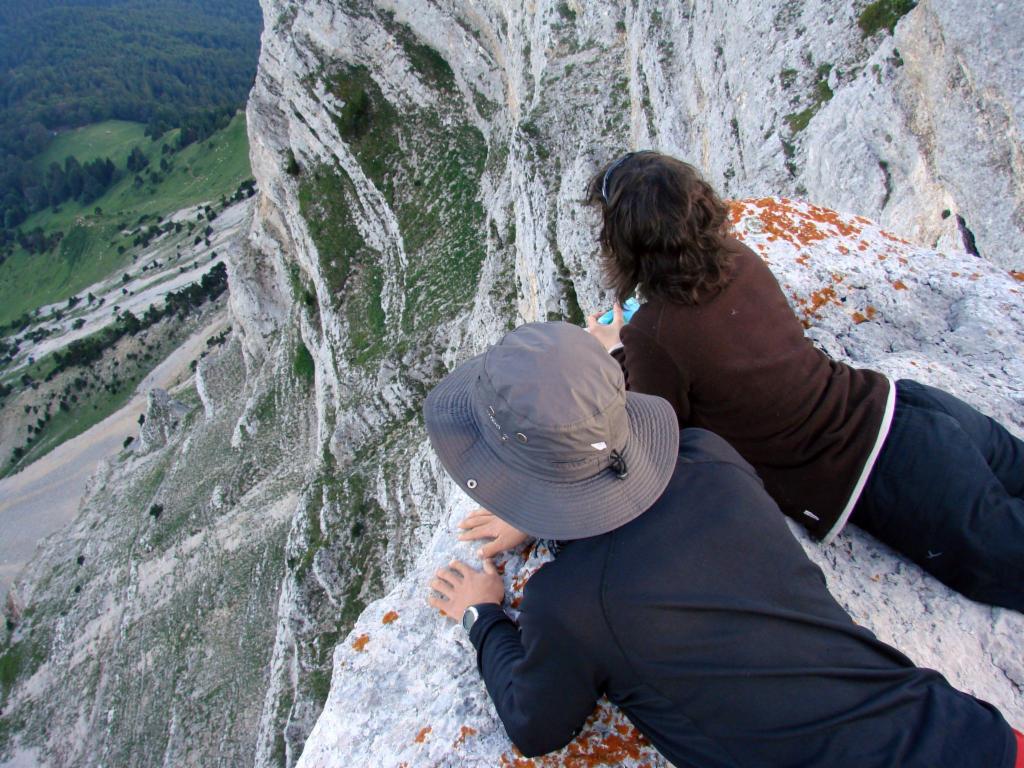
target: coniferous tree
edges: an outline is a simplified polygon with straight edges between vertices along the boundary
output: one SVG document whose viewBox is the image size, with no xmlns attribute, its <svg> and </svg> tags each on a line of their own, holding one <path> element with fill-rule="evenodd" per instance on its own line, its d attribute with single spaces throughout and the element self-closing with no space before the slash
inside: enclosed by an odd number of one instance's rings
<svg viewBox="0 0 1024 768">
<path fill-rule="evenodd" d="M 135 173 L 139 173 L 149 165 L 149 159 L 137 145 L 132 150 L 127 160 L 127 171 Z"/>
<path fill-rule="evenodd" d="M 80 197 L 84 188 L 85 178 L 82 167 L 77 158 L 70 156 L 65 161 L 64 168 L 64 172 L 68 190 L 68 196 L 76 199 Z"/>
</svg>

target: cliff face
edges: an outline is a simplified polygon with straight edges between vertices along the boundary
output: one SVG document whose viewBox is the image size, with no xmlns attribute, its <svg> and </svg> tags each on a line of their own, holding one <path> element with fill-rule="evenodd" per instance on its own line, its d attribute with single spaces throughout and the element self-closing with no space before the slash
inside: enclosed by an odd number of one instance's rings
<svg viewBox="0 0 1024 768">
<path fill-rule="evenodd" d="M 14 765 L 121 766 L 251 764 L 264 698 L 288 534 L 313 440 L 307 383 L 271 356 L 264 367 L 279 379 L 246 368 L 238 339 L 231 339 L 200 360 L 194 379 L 170 393 L 153 391 L 140 439 L 96 471 L 75 521 L 46 541 L 12 589 L 6 614 L 8 636 L 2 649 L 4 670 L 0 754 Z"/>
<path fill-rule="evenodd" d="M 423 606 L 423 575 L 455 552 L 450 525 L 467 507 L 429 452 L 419 414 L 422 397 L 445 372 L 524 320 L 561 319 L 576 323 L 605 304 L 594 259 L 596 218 L 579 203 L 587 180 L 600 163 L 630 147 L 655 147 L 693 161 L 729 196 L 795 195 L 873 218 L 919 245 L 909 246 L 856 219 L 840 219 L 865 233 L 862 240 L 810 233 L 832 214 L 767 200 L 737 208 L 737 229 L 761 246 L 818 343 L 839 358 L 944 385 L 1015 427 L 1023 428 L 1021 284 L 1006 271 L 1024 267 L 1020 122 L 1019 18 L 1000 3 L 983 11 L 924 1 L 895 27 L 864 38 L 856 18 L 864 3 L 838 9 L 825 0 L 659 4 L 436 2 L 262 2 L 266 23 L 259 72 L 248 108 L 253 170 L 260 187 L 251 232 L 229 257 L 234 337 L 200 366 L 182 430 L 148 454 L 180 469 L 173 485 L 129 457 L 109 469 L 105 487 L 123 489 L 209 511 L 193 527 L 160 540 L 155 552 L 136 546 L 134 528 L 110 529 L 108 559 L 123 558 L 121 598 L 134 619 L 98 625 L 109 642 L 88 647 L 99 665 L 126 653 L 119 638 L 161 615 L 208 627 L 187 584 L 224 585 L 219 627 L 245 619 L 246 649 L 202 634 L 139 633 L 165 654 L 165 664 L 139 663 L 157 696 L 137 696 L 108 722 L 145 722 L 147 727 L 86 729 L 109 710 L 107 691 L 144 690 L 88 684 L 75 702 L 54 698 L 62 727 L 50 738 L 45 723 L 27 716 L 51 668 L 73 677 L 82 668 L 71 636 L 93 621 L 108 584 L 102 570 L 87 578 L 94 612 L 68 614 L 63 635 L 42 642 L 49 660 L 13 692 L 2 722 L 50 764 L 91 764 L 134 753 L 124 764 L 209 764 L 215 757 L 262 765 L 318 764 L 446 763 L 455 749 L 466 764 L 514 760 L 459 639 Z M 920 662 L 939 667 L 963 687 L 983 692 L 1021 720 L 1020 617 L 968 604 L 855 532 L 813 555 L 852 612 Z M 72 589 L 77 577 L 52 543 L 17 591 L 23 601 Z M 166 577 L 163 598 L 138 586 L 157 556 L 187 564 L 188 534 L 214 546 L 193 579 Z M 120 513 L 122 498 L 92 494 L 82 526 Z M 611 749 L 618 720 L 597 721 L 594 749 Z M 227 554 L 221 530 L 236 530 L 244 556 Z M 75 760 L 65 759 L 54 744 L 74 732 Z M 28 616 L 10 638 L 27 643 L 34 620 Z M 187 456 L 205 433 L 211 447 L 200 461 Z M 217 707 L 233 713 L 228 738 Z M 252 562 L 251 585 L 234 565 Z M 201 503 L 181 488 L 208 491 Z M 148 660 L 142 638 L 132 652 Z"/>
<path fill-rule="evenodd" d="M 1020 354 L 1024 349 L 1024 310 L 1019 285 L 1002 271 L 965 254 L 944 254 L 920 249 L 863 219 L 800 203 L 773 199 L 752 199 L 732 204 L 735 232 L 763 257 L 777 275 L 815 342 L 835 355 L 885 372 L 894 378 L 912 378 L 954 390 L 1021 430 Z M 620 712 L 603 700 L 578 737 L 564 750 L 528 761 L 516 753 L 497 718 L 476 668 L 476 655 L 462 628 L 442 618 L 425 602 L 426 586 L 435 571 L 455 557 L 473 562 L 473 546 L 456 543 L 458 521 L 475 506 L 451 481 L 439 483 L 445 508 L 430 544 L 421 551 L 411 572 L 384 597 L 369 606 L 334 654 L 334 673 L 328 702 L 306 744 L 299 768 L 353 765 L 482 766 L 667 765 Z M 791 524 L 812 560 L 823 570 L 831 591 L 857 622 L 905 652 L 918 664 L 939 670 L 957 687 L 995 704 L 1017 728 L 1024 722 L 1023 669 L 1020 660 L 1024 615 L 969 602 L 851 526 L 831 546 L 821 547 Z M 517 606 L 528 577 L 551 557 L 543 543 L 526 547 L 502 559 L 511 608 Z"/>
<path fill-rule="evenodd" d="M 457 361 L 477 352 L 518 322 L 558 318 L 577 322 L 602 304 L 594 256 L 594 215 L 579 204 L 587 179 L 600 163 L 630 147 L 656 147 L 695 162 L 724 193 L 735 196 L 793 194 L 871 217 L 923 246 L 982 253 L 960 265 L 961 274 L 991 274 L 1021 264 L 1020 72 L 1004 63 L 1021 38 L 1021 23 L 1002 5 L 983 12 L 925 1 L 899 23 L 892 37 L 884 29 L 866 37 L 857 20 L 864 3 L 838 8 L 830 2 L 640 3 L 629 7 L 571 2 L 527 4 L 396 2 L 263 3 L 268 27 L 249 114 L 262 206 L 251 238 L 261 261 L 237 266 L 235 308 L 255 357 L 260 334 L 295 321 L 316 364 L 317 478 L 290 548 L 297 563 L 286 578 L 269 699 L 290 703 L 264 722 L 261 755 L 268 756 L 280 732 L 289 762 L 298 755 L 326 688 L 330 653 L 367 601 L 397 584 L 422 553 L 443 545 L 433 536 L 456 502 L 425 443 L 417 414 L 424 391 Z M 1019 325 L 965 333 L 989 299 L 964 299 L 951 281 L 910 303 L 864 296 L 856 334 L 824 341 L 837 356 L 893 371 L 898 350 L 926 366 L 939 328 L 951 334 L 940 356 L 945 366 L 950 343 L 968 361 L 990 347 L 989 333 L 1019 339 Z M 1002 357 L 999 375 L 988 380 L 980 366 L 948 385 L 1019 425 L 1021 397 Z M 886 280 L 917 284 L 926 257 L 914 250 L 888 266 Z M 801 308 L 828 303 L 830 285 L 788 275 Z M 372 702 L 347 694 L 363 684 L 356 673 L 347 678 L 345 698 L 365 714 Z M 878 275 L 844 264 L 855 286 L 867 289 Z M 373 699 L 378 705 L 405 711 L 404 702 Z"/>
<path fill-rule="evenodd" d="M 808 126 L 803 144 L 801 177 L 811 199 L 844 210 L 854 210 L 870 216 L 919 243 L 935 247 L 972 252 L 1003 267 L 1021 269 L 1024 259 L 1021 234 L 1024 223 L 1024 63 L 1018 53 L 1024 38 L 1021 20 L 1009 2 L 923 2 L 900 23 L 891 40 L 885 40 L 864 63 L 862 74 L 841 88 Z"/>
</svg>

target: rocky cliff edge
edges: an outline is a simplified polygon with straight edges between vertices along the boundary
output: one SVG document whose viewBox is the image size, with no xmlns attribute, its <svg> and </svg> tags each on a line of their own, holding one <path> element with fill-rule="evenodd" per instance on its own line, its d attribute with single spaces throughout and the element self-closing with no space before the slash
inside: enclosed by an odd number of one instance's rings
<svg viewBox="0 0 1024 768">
<path fill-rule="evenodd" d="M 912 378 L 951 390 L 1022 433 L 1024 396 L 1024 275 L 1010 275 L 967 254 L 922 250 L 867 220 L 795 201 L 766 198 L 734 202 L 731 213 L 737 234 L 772 267 L 815 342 L 837 358 L 883 371 L 895 379 Z M 577 739 L 560 752 L 529 761 L 518 754 L 503 731 L 476 670 L 475 654 L 462 628 L 447 621 L 426 605 L 426 585 L 435 570 L 456 557 L 474 562 L 471 547 L 456 543 L 456 523 L 475 506 L 450 480 L 439 481 L 445 510 L 428 546 L 418 556 L 408 575 L 383 598 L 370 605 L 335 651 L 331 694 L 298 762 L 301 768 L 353 765 L 416 766 L 650 766 L 667 764 L 615 707 L 603 701 Z M 1021 660 L 1024 615 L 971 602 L 951 591 L 851 525 L 829 546 L 821 547 L 792 526 L 812 560 L 824 570 L 830 590 L 856 621 L 909 655 L 917 664 L 938 669 L 955 686 L 995 704 L 1015 727 L 1024 726 L 1024 665 Z M 551 557 L 545 546 L 531 545 L 507 556 L 504 575 L 513 613 L 530 574 Z"/>
</svg>

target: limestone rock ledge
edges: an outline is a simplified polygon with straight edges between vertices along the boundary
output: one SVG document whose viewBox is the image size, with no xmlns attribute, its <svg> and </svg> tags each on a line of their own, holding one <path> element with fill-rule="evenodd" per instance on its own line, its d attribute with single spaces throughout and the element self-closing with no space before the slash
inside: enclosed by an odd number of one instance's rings
<svg viewBox="0 0 1024 768">
<path fill-rule="evenodd" d="M 789 200 L 763 199 L 733 203 L 732 217 L 736 233 L 769 263 L 814 340 L 833 355 L 860 366 L 881 370 L 894 378 L 910 377 L 946 388 L 998 418 L 1019 435 L 1024 429 L 1024 285 L 1019 274 L 1008 273 L 967 254 L 926 251 L 886 232 L 868 220 Z M 327 703 L 309 738 L 298 764 L 302 768 L 357 765 L 443 766 L 666 765 L 614 706 L 602 703 L 581 735 L 563 751 L 533 761 L 522 758 L 507 739 L 475 668 L 475 654 L 461 628 L 438 616 L 426 603 L 426 584 L 434 570 L 454 557 L 473 560 L 471 547 L 456 542 L 456 523 L 474 506 L 450 480 L 439 483 L 444 509 L 441 523 L 405 578 L 387 596 L 371 604 L 335 650 L 333 679 Z M 996 704 L 1015 727 L 1024 726 L 1024 665 L 1021 660 L 1024 615 L 971 602 L 948 589 L 859 530 L 850 527 L 824 549 L 795 530 L 812 559 L 824 570 L 830 589 L 856 620 L 924 666 L 939 669 L 955 686 Z M 530 574 L 550 556 L 542 543 L 511 555 L 504 564 L 513 609 Z"/>
<path fill-rule="evenodd" d="M 149 392 L 145 419 L 141 424 L 139 444 L 139 451 L 145 453 L 164 446 L 190 410 L 187 406 L 171 398 L 167 391 L 159 388 L 155 388 Z"/>
<path fill-rule="evenodd" d="M 923 0 L 894 27 L 864 36 L 857 20 L 868 0 L 842 4 L 821 0 L 766 0 L 615 4 L 552 0 L 523 4 L 476 0 L 261 0 L 266 22 L 259 70 L 248 107 L 252 168 L 260 190 L 246 252 L 229 262 L 232 310 L 249 376 L 265 370 L 268 380 L 291 375 L 267 364 L 269 348 L 291 353 L 284 367 L 309 375 L 317 429 L 288 540 L 274 646 L 254 762 L 258 766 L 293 766 L 330 690 L 331 652 L 369 603 L 396 588 L 418 565 L 443 519 L 443 476 L 427 451 L 417 414 L 424 393 L 444 372 L 520 322 L 557 317 L 577 320 L 603 303 L 594 256 L 594 215 L 579 204 L 587 179 L 601 163 L 628 148 L 657 148 L 693 162 L 727 196 L 792 195 L 870 216 L 927 247 L 959 248 L 968 229 L 986 263 L 1022 269 L 1017 211 L 1019 183 L 1019 76 L 1004 54 L 1019 37 L 1020 21 L 1006 9 L 971 14 Z M 888 280 L 918 285 L 894 258 L 851 273 L 843 285 L 833 285 L 825 257 L 786 276 L 817 341 L 838 355 L 916 373 L 911 361 L 939 366 L 918 376 L 959 376 L 949 386 L 1006 414 L 1015 412 L 1013 392 L 999 387 L 1015 364 L 972 318 L 976 307 L 987 307 L 989 277 L 953 280 L 926 285 L 911 303 Z M 260 398 L 253 392 L 231 440 L 236 447 L 259 425 Z M 979 135 L 990 153 L 974 153 Z M 982 388 L 990 364 L 996 377 Z"/>
</svg>

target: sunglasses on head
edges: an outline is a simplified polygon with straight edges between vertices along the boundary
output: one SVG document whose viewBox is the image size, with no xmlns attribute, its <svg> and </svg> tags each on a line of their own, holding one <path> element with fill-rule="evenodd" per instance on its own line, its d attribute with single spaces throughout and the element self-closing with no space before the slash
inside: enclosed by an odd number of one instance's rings
<svg viewBox="0 0 1024 768">
<path fill-rule="evenodd" d="M 630 152 L 625 154 L 619 158 L 609 166 L 604 175 L 601 188 L 601 195 L 605 204 L 609 203 L 608 191 L 610 182 L 612 175 L 619 167 L 632 158 L 637 155 L 654 153 L 654 150 L 640 150 Z"/>
</svg>

